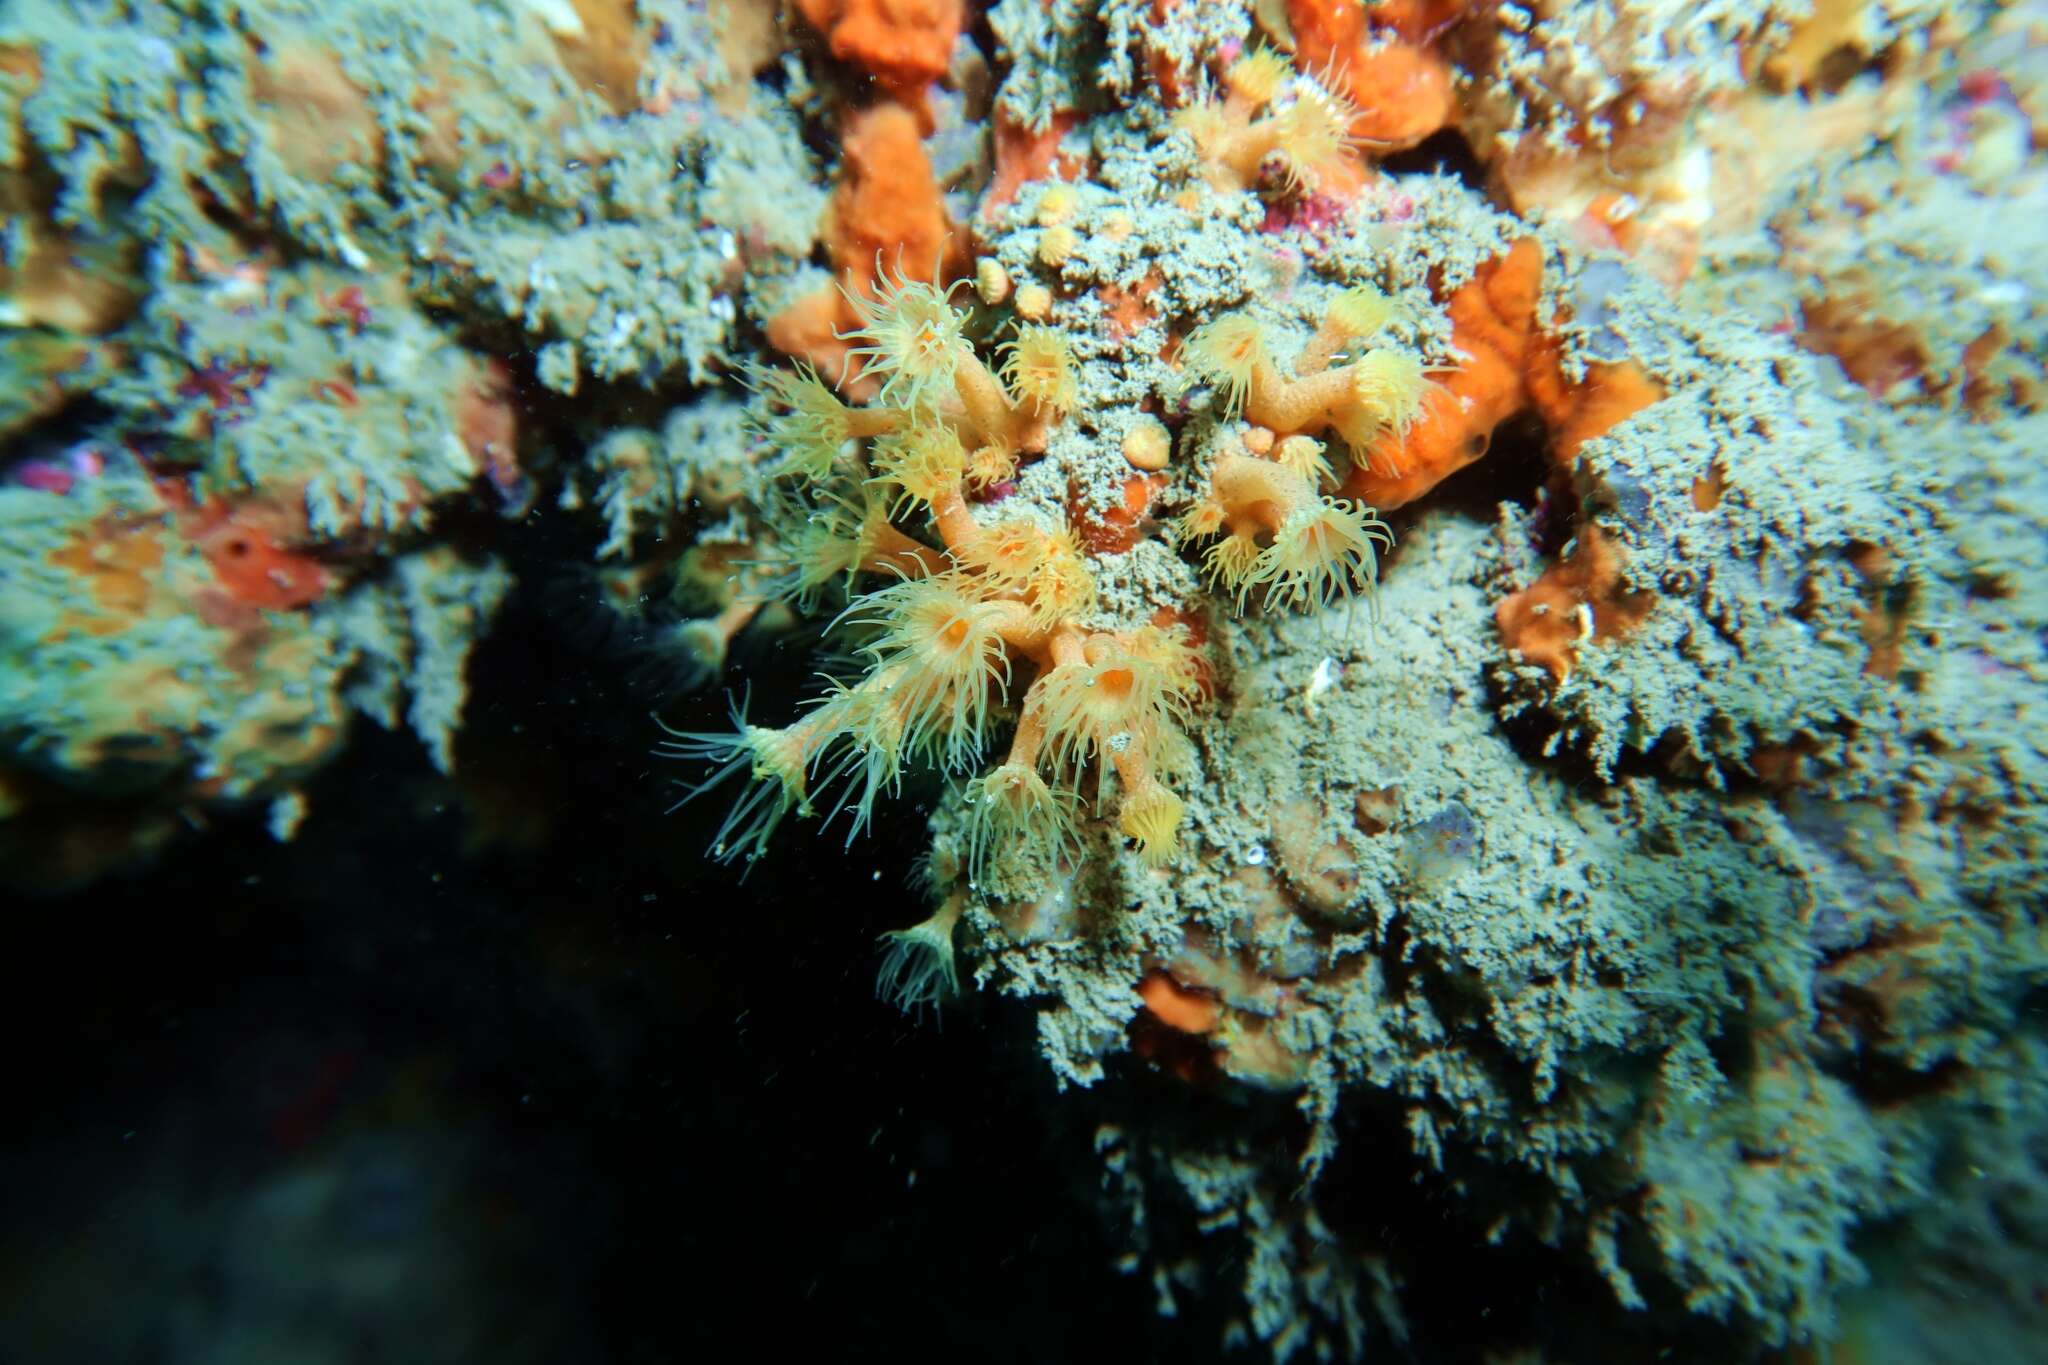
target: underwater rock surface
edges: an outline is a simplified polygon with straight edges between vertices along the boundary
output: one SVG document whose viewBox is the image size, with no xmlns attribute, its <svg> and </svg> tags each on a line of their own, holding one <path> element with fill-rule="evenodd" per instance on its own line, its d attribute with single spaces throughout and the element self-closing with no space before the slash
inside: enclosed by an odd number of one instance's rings
<svg viewBox="0 0 2048 1365">
<path fill-rule="evenodd" d="M 1094 1128 L 1102 1203 L 1161 1307 L 1226 1302 L 1226 1338 L 1279 1358 L 1591 1358 L 1960 1360 L 2048 1339 L 2048 1037 L 2048 416 L 2048 8 L 1996 1 L 1803 3 L 1067 0 L 501 0 L 497 3 L 31 1 L 0 19 L 0 841 L 15 885 L 74 890 L 237 820 L 287 840 L 323 813 L 306 795 L 364 717 L 413 732 L 489 841 L 541 840 L 546 791 L 506 795 L 464 727 L 496 698 L 472 656 L 516 593 L 638 714 L 664 757 L 624 801 L 685 801 L 672 837 L 707 842 L 721 896 L 745 905 L 747 861 L 911 824 L 924 904 L 884 944 L 883 993 L 909 1007 L 990 991 L 1025 1001 L 1054 1099 Z M 1444 1238 L 1576 1286 L 1556 1312 L 1459 1323 Z"/>
</svg>

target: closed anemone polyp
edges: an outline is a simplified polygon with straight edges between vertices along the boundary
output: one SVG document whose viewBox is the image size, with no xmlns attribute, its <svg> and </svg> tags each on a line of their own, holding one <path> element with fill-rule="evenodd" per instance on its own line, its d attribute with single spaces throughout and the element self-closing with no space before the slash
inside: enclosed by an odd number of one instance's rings
<svg viewBox="0 0 2048 1365">
<path fill-rule="evenodd" d="M 1127 795 L 1119 814 L 1119 830 L 1139 844 L 1139 856 L 1147 865 L 1158 866 L 1171 857 L 1178 847 L 1178 829 L 1185 806 L 1178 796 L 1164 785 L 1155 782 Z"/>
</svg>

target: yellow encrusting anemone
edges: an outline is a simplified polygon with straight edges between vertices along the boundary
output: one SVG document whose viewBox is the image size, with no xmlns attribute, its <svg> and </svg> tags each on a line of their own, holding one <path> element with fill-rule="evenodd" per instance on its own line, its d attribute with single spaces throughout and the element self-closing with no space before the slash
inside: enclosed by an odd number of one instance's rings
<svg viewBox="0 0 2048 1365">
<path fill-rule="evenodd" d="M 849 817 L 851 839 L 918 768 L 967 777 L 957 788 L 969 880 L 992 887 L 1056 875 L 1089 838 L 1089 820 L 1109 814 L 1149 865 L 1172 856 L 1184 806 L 1167 784 L 1192 772 L 1194 751 L 1184 733 L 1201 687 L 1195 652 L 1179 626 L 1102 631 L 1083 624 L 1097 608 L 1097 583 L 1076 528 L 1038 512 L 992 518 L 970 499 L 1043 449 L 1053 428 L 1081 405 L 1080 375 L 1066 336 L 1051 327 L 1023 324 L 1004 345 L 995 372 L 976 353 L 949 289 L 885 276 L 876 297 L 858 299 L 852 354 L 877 384 L 873 404 L 846 404 L 809 371 L 756 375 L 755 435 L 776 448 L 765 545 L 751 564 L 760 595 L 816 606 L 835 584 L 851 589 L 833 628 L 860 637 L 848 671 L 802 718 L 779 730 L 738 722 L 730 735 L 677 735 L 665 752 L 714 765 L 685 800 L 732 776 L 750 779 L 715 843 L 719 856 L 757 858 L 784 816 Z M 897 939 L 895 994 L 927 998 L 937 977 L 909 961 L 941 962 L 940 936 L 920 929 Z M 1016 720 L 1006 754 L 982 772 L 986 749 L 1009 718 Z M 859 591 L 853 585 L 879 574 L 890 581 Z"/>
</svg>

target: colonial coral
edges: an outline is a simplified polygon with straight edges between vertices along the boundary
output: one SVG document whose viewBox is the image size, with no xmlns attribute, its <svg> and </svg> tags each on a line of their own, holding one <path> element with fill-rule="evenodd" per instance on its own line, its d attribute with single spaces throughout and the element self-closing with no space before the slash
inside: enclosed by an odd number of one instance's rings
<svg viewBox="0 0 2048 1365">
<path fill-rule="evenodd" d="M 1399 473 L 1399 440 L 1414 423 L 1432 386 L 1414 352 L 1390 347 L 1369 347 L 1347 362 L 1331 366 L 1330 361 L 1368 341 L 1392 313 L 1374 294 L 1353 290 L 1330 309 L 1317 335 L 1298 357 L 1293 377 L 1283 373 L 1271 354 L 1264 327 L 1249 312 L 1226 313 L 1189 334 L 1183 348 L 1184 363 L 1194 376 L 1208 380 L 1221 390 L 1227 415 L 1243 416 L 1278 435 L 1333 431 L 1343 438 L 1357 464 L 1391 475 Z"/>
<path fill-rule="evenodd" d="M 1304 76 L 1289 82 L 1284 59 L 1261 50 L 1238 60 L 1225 74 L 1226 97 L 1220 102 L 1195 105 L 1177 114 L 1175 124 L 1192 138 L 1219 189 L 1249 190 L 1267 185 L 1295 197 L 1321 192 L 1349 192 L 1361 179 L 1351 127 L 1359 114 L 1344 95 Z"/>
<path fill-rule="evenodd" d="M 1167 781 L 1188 765 L 1191 749 L 1182 732 L 1201 687 L 1191 648 L 1171 629 L 1089 630 L 1080 621 L 1094 601 L 1094 579 L 1070 530 L 1027 519 L 990 521 L 969 506 L 970 474 L 981 451 L 1010 462 L 1042 448 L 1048 426 L 1079 401 L 1071 358 L 1056 333 L 1027 327 L 1013 342 L 999 374 L 966 341 L 965 319 L 940 287 L 883 276 L 883 289 L 856 304 L 859 326 L 846 337 L 880 383 L 877 404 L 856 408 L 822 401 L 808 376 L 756 382 L 768 404 L 788 411 L 761 419 L 757 429 L 792 446 L 782 463 L 792 502 L 824 513 L 802 520 L 838 529 L 818 538 L 780 537 L 766 550 L 765 581 L 810 594 L 825 577 L 887 570 L 898 580 L 855 597 L 837 625 L 865 637 L 859 677 L 841 683 L 803 719 L 780 729 L 753 726 L 740 714 L 731 734 L 676 734 L 666 751 L 715 767 L 684 799 L 743 772 L 752 780 L 716 837 L 720 855 L 756 857 L 786 814 L 848 815 L 856 834 L 912 767 L 959 775 L 974 770 L 1008 707 L 1016 723 L 1004 761 L 966 784 L 972 864 L 983 869 L 996 852 L 1046 870 L 1073 844 L 1084 805 L 1104 803 L 1113 777 L 1122 794 L 1117 823 L 1147 863 L 1163 863 L 1176 849 L 1183 805 Z M 897 518 L 925 522 L 940 543 L 926 546 L 894 523 Z M 804 558 L 778 576 L 773 561 L 794 551 Z M 851 449 L 825 458 L 824 446 L 841 433 Z"/>
</svg>

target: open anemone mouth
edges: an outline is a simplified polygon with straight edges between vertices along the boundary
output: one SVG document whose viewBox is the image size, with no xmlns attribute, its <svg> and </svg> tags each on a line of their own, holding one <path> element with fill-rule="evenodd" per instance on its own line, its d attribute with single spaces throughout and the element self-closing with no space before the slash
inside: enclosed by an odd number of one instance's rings
<svg viewBox="0 0 2048 1365">
<path fill-rule="evenodd" d="M 870 659 L 874 694 L 901 725 L 900 748 L 950 772 L 971 766 L 986 740 L 994 702 L 1008 687 L 1012 670 L 1002 630 L 1018 608 L 977 599 L 970 576 L 951 573 L 894 585 L 863 597 L 842 619 L 880 627 L 882 635 L 862 652 Z"/>
<path fill-rule="evenodd" d="M 949 301 L 960 283 L 942 288 L 935 283 L 893 279 L 877 266 L 877 293 L 873 298 L 841 287 L 861 324 L 839 339 L 861 342 L 849 350 L 849 361 L 860 360 L 862 372 L 881 379 L 880 399 L 884 404 L 913 408 L 933 406 L 952 385 L 960 363 L 972 359 L 972 350 L 962 333 L 965 315 Z"/>
<path fill-rule="evenodd" d="M 1303 82 L 1293 102 L 1276 115 L 1275 146 L 1287 190 L 1298 197 L 1319 191 L 1331 174 L 1359 144 L 1349 131 L 1359 112 L 1349 101 L 1326 86 Z"/>
<path fill-rule="evenodd" d="M 1078 771 L 1092 759 L 1104 765 L 1134 746 L 1145 747 L 1162 731 L 1172 730 L 1187 713 L 1196 685 L 1192 671 L 1179 668 L 1176 660 L 1153 651 L 1118 645 L 1104 650 L 1095 662 L 1062 664 L 1048 671 L 1040 680 L 1038 704 L 1044 727 L 1047 756 L 1055 768 Z"/>
</svg>

